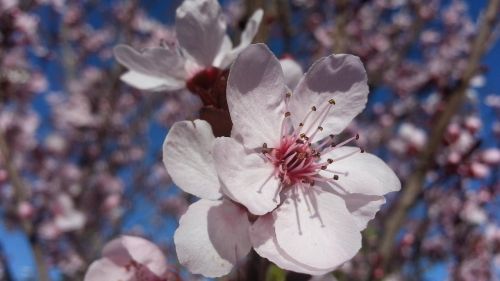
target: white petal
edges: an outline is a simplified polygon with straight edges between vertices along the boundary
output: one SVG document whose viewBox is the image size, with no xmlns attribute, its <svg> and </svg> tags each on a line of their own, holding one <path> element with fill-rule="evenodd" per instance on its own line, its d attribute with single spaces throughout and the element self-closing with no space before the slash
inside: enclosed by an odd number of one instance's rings
<svg viewBox="0 0 500 281">
<path fill-rule="evenodd" d="M 219 4 L 216 0 L 189 0 L 183 2 L 176 12 L 176 21 L 175 25 L 177 37 L 180 45 L 186 53 L 200 64 L 206 67 L 211 66 L 222 44 L 226 31 L 226 23 Z"/>
<path fill-rule="evenodd" d="M 126 270 L 126 267 L 119 266 L 114 263 L 108 259 L 104 258 L 93 262 L 89 267 L 84 277 L 84 281 L 103 281 L 118 280 L 129 281 L 133 280 L 134 272 L 130 270 Z"/>
<path fill-rule="evenodd" d="M 369 90 L 367 83 L 367 76 L 362 63 L 359 58 L 351 55 L 332 55 L 321 59 L 314 63 L 298 84 L 295 89 L 290 102 L 291 117 L 296 127 L 302 121 L 312 106 L 316 106 L 318 110 L 312 114 L 305 124 L 304 128 L 311 128 L 309 134 L 319 126 L 321 118 L 317 118 L 329 105 L 328 100 L 333 99 L 336 104 L 332 106 L 326 119 L 321 125 L 324 129 L 316 135 L 315 141 L 331 134 L 339 134 L 349 123 L 353 118 L 363 110 L 367 101 L 367 97 Z"/>
<path fill-rule="evenodd" d="M 357 225 L 359 230 L 364 230 L 366 227 L 369 221 L 373 219 L 382 206 L 386 201 L 383 196 L 367 195 L 355 193 L 348 193 L 340 195 L 345 201 L 346 207 L 353 216 Z"/>
<path fill-rule="evenodd" d="M 86 219 L 85 215 L 81 212 L 76 210 L 72 210 L 60 215 L 56 216 L 54 222 L 58 229 L 64 232 L 68 231 L 72 231 L 80 229 L 85 226 Z"/>
<path fill-rule="evenodd" d="M 206 277 L 219 277 L 228 274 L 236 263 L 241 259 L 247 255 L 251 248 L 248 233 L 249 223 L 246 211 L 228 200 L 211 201 L 202 199 L 189 206 L 186 213 L 181 217 L 178 228 L 175 233 L 174 238 L 177 254 L 180 263 L 188 268 L 192 273 L 204 275 Z"/>
<path fill-rule="evenodd" d="M 317 187 L 303 186 L 305 187 L 293 187 L 285 194 L 289 197 L 275 212 L 275 228 L 278 245 L 288 254 L 300 263 L 316 268 L 333 268 L 339 266 L 353 257 L 361 247 L 361 236 L 352 216 L 346 207 L 343 199 L 336 195 L 324 191 Z"/>
<path fill-rule="evenodd" d="M 286 58 L 287 59 L 281 59 L 280 61 L 283 71 L 286 84 L 290 90 L 291 89 L 293 91 L 300 80 L 303 76 L 304 75 L 302 67 L 298 64 L 295 60 Z"/>
<path fill-rule="evenodd" d="M 352 153 L 359 150 L 359 148 L 353 147 L 346 147 L 345 146 L 336 149 L 329 153 L 322 156 L 322 159 L 333 159 L 334 161 L 328 168 L 334 170 L 347 174 L 339 174 L 338 181 L 330 181 L 331 185 L 335 190 L 339 190 L 350 193 L 358 193 L 368 195 L 383 195 L 387 193 L 400 190 L 401 184 L 398 178 L 392 169 L 383 161 L 375 155 L 368 153 Z M 344 156 L 351 154 L 351 156 L 340 159 Z M 319 172 L 323 175 L 328 175 L 324 172 Z M 335 161 L 336 159 L 341 160 Z"/>
<path fill-rule="evenodd" d="M 123 236 L 113 240 L 106 245 L 103 250 L 102 256 L 112 261 L 116 264 L 122 266 L 127 266 L 130 262 L 132 260 L 139 264 L 147 267 L 149 271 L 157 276 L 163 276 L 167 270 L 167 261 L 161 250 L 153 243 L 141 237 L 129 236 Z"/>
<path fill-rule="evenodd" d="M 274 147 L 278 145 L 280 134 L 280 130 L 284 112 L 284 97 L 286 93 L 286 87 L 284 83 L 283 73 L 279 62 L 269 49 L 263 44 L 253 44 L 244 50 L 238 57 L 231 67 L 228 79 L 227 92 L 227 99 L 230 113 L 233 124 L 232 136 L 239 135 L 243 138 L 243 143 L 247 149 L 261 147 L 265 142 L 270 147 Z"/>
<path fill-rule="evenodd" d="M 240 203 L 247 207 L 250 212 L 256 215 L 262 215 L 271 211 L 279 204 L 279 192 L 280 184 L 279 179 L 274 177 L 274 166 L 264 160 L 261 156 L 256 153 L 247 153 L 242 145 L 233 139 L 224 137 L 216 139 L 213 151 L 217 172 L 223 184 L 223 192 L 235 201 Z"/>
<path fill-rule="evenodd" d="M 218 63 L 221 68 L 227 68 L 243 50 L 250 45 L 255 36 L 258 31 L 261 22 L 263 17 L 263 10 L 258 8 L 249 19 L 246 25 L 244 30 L 241 35 L 240 44 L 235 48 L 225 53 L 224 56 L 220 56 L 217 61 L 221 61 Z"/>
<path fill-rule="evenodd" d="M 168 81 L 172 80 L 183 81 L 186 75 L 184 66 L 185 60 L 178 54 L 177 50 L 173 50 L 161 47 L 150 48 L 144 49 L 141 53 L 131 47 L 126 45 L 118 45 L 113 50 L 115 58 L 123 65 L 132 71 L 155 78 L 160 78 L 165 79 Z"/>
<path fill-rule="evenodd" d="M 173 91 L 181 89 L 185 87 L 185 82 L 183 81 L 171 78 L 159 78 L 142 74 L 138 72 L 132 71 L 128 71 L 120 77 L 121 80 L 131 86 L 140 90 L 151 91 Z"/>
<path fill-rule="evenodd" d="M 319 269 L 308 266 L 296 261 L 280 248 L 277 242 L 274 227 L 274 221 L 272 213 L 264 216 L 260 216 L 250 229 L 250 238 L 255 251 L 262 257 L 266 258 L 281 268 L 292 271 L 314 275 L 321 275 L 331 271 L 333 269 Z"/>
<path fill-rule="evenodd" d="M 221 197 L 219 179 L 218 181 L 212 154 L 212 150 L 215 138 L 213 135 L 210 125 L 205 121 L 201 120 L 183 121 L 175 123 L 171 128 L 167 136 L 163 145 L 163 160 L 166 168 L 174 183 L 186 192 L 205 199 L 217 199 Z"/>
<path fill-rule="evenodd" d="M 213 66 L 217 67 L 221 69 L 226 69 L 229 65 L 234 59 L 229 62 L 226 62 L 226 58 L 228 54 L 232 51 L 233 45 L 228 35 L 225 35 L 219 51 L 215 59 L 214 60 Z"/>
</svg>

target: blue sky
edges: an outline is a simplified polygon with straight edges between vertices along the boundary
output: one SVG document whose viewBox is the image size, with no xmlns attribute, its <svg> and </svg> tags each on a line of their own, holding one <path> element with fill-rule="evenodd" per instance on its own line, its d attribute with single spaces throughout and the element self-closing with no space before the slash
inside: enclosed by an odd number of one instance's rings
<svg viewBox="0 0 500 281">
<path fill-rule="evenodd" d="M 8 229 L 1 218 L 0 220 L 0 251 L 8 262 L 9 270 L 14 280 L 25 280 L 36 275 L 33 258 L 27 238 L 22 232 L 17 229 Z M 483 61 L 489 68 L 489 72 L 486 73 L 487 83 L 479 92 L 481 99 L 486 95 L 494 93 L 499 93 L 500 85 L 500 64 L 500 44 L 497 43 Z M 147 1 L 142 1 L 141 5 L 150 12 L 152 16 L 161 21 L 168 24 L 172 24 L 174 19 L 175 7 L 182 1 L 158 1 L 151 0 Z M 126 219 L 123 226 L 123 230 L 127 231 L 148 220 L 146 218 L 154 212 L 154 207 L 150 206 L 143 198 L 138 198 L 134 210 L 133 214 Z M 444 263 L 429 266 L 425 274 L 425 279 L 431 281 L 445 279 L 448 265 Z M 156 233 L 154 237 L 160 241 L 170 241 L 176 226 L 176 222 L 169 219 L 162 231 Z M 153 131 L 151 131 L 152 147 L 160 150 L 162 142 L 166 132 L 163 128 L 153 126 Z M 477 18 L 479 11 L 484 7 L 487 2 L 486 0 L 478 0 L 474 1 L 468 1 L 473 18 Z M 484 121 L 491 122 L 494 117 L 493 112 L 483 104 L 481 108 L 481 113 Z M 49 26 L 58 24 L 56 20 L 48 14 L 43 14 L 42 23 Z M 487 129 L 482 132 L 486 145 L 494 145 L 490 132 Z M 50 77 L 52 89 L 61 89 L 60 84 L 55 76 Z M 41 95 L 36 102 L 38 108 L 49 108 Z M 58 73 L 57 65 L 50 65 L 46 70 L 50 73 Z M 99 25 L 101 20 L 97 15 L 92 20 L 94 24 Z M 60 280 L 60 276 L 54 270 L 52 276 L 54 280 Z M 279 46 L 270 46 L 279 53 Z M 150 228 L 151 234 L 158 230 Z M 106 5 L 109 1 L 101 1 Z M 147 225 L 144 229 L 148 230 Z M 48 13 L 47 10 L 42 13 Z"/>
</svg>

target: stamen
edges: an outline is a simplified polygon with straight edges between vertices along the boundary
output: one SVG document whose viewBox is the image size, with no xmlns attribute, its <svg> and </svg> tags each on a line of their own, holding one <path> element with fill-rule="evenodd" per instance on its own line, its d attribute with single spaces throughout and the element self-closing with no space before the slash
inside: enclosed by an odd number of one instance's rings
<svg viewBox="0 0 500 281">
<path fill-rule="evenodd" d="M 326 119 L 331 108 L 335 103 L 333 99 L 331 99 L 323 110 L 316 118 L 313 122 L 312 121 L 311 127 L 319 121 L 318 128 L 317 126 L 318 129 L 316 130 L 314 132 L 310 137 L 311 140 L 313 140 L 318 131 L 321 131 L 324 129 L 321 126 Z M 312 128 L 310 128 L 306 130 L 306 134 L 310 132 L 308 131 Z M 319 130 L 320 127 L 322 129 L 320 130 Z"/>
<path fill-rule="evenodd" d="M 334 158 L 334 162 L 335 160 L 336 162 L 349 157 L 357 153 L 363 153 L 364 151 L 364 150 L 357 148 L 359 149 L 355 150 L 352 152 L 342 156 L 335 159 Z"/>
<path fill-rule="evenodd" d="M 289 111 L 286 111 L 284 115 L 284 117 L 282 121 L 281 128 L 281 130 L 280 135 L 282 139 L 285 136 L 286 132 L 287 119 L 288 120 L 290 118 L 291 114 Z"/>
<path fill-rule="evenodd" d="M 339 144 L 332 144 L 330 148 L 326 149 L 326 151 L 323 151 L 323 154 L 327 153 L 334 150 L 334 149 L 339 148 L 345 145 L 354 140 L 358 140 L 359 138 L 359 134 L 356 134 L 355 136 L 348 139 L 344 141 Z"/>
<path fill-rule="evenodd" d="M 295 130 L 292 135 L 293 136 L 295 137 L 296 136 L 299 134 L 302 128 L 308 119 L 311 114 L 316 111 L 316 107 L 314 106 L 312 106 L 311 109 L 312 110 L 308 112 L 302 121 L 303 122 L 300 122 L 298 127 Z"/>
</svg>

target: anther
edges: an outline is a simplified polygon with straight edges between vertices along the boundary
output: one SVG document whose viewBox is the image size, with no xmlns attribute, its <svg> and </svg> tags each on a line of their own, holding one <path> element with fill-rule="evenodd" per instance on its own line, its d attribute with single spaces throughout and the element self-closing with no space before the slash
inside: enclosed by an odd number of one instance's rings
<svg viewBox="0 0 500 281">
<path fill-rule="evenodd" d="M 286 94 L 286 98 L 290 98 L 292 94 L 289 92 L 287 93 Z"/>
<path fill-rule="evenodd" d="M 305 138 L 306 137 L 305 133 L 301 133 L 300 136 L 301 138 Z"/>
<path fill-rule="evenodd" d="M 363 149 L 361 149 L 360 152 L 363 153 L 366 151 Z"/>
<path fill-rule="evenodd" d="M 338 175 L 334 175 L 333 178 L 334 180 L 338 180 L 339 178 L 339 176 Z"/>
<path fill-rule="evenodd" d="M 286 112 L 285 115 L 285 117 L 288 117 L 292 114 L 290 112 Z"/>
<path fill-rule="evenodd" d="M 333 159 L 327 159 L 328 164 L 329 164 L 333 163 Z"/>
<path fill-rule="evenodd" d="M 319 131 L 323 131 L 323 127 L 319 126 L 318 129 Z"/>
<path fill-rule="evenodd" d="M 328 102 L 333 105 L 337 104 L 336 103 L 334 99 L 330 99 Z"/>
<path fill-rule="evenodd" d="M 330 134 L 329 136 L 332 140 L 335 136 L 333 134 Z"/>
<path fill-rule="evenodd" d="M 321 166 L 321 167 L 322 170 L 326 170 L 327 168 L 327 166 Z"/>
<path fill-rule="evenodd" d="M 318 109 L 314 106 L 312 106 L 311 110 L 314 111 L 316 111 Z"/>
<path fill-rule="evenodd" d="M 303 123 L 299 123 L 299 127 L 303 127 L 305 125 Z"/>
<path fill-rule="evenodd" d="M 263 143 L 262 147 L 265 148 L 267 148 L 267 143 Z"/>
<path fill-rule="evenodd" d="M 359 134 L 356 134 L 355 139 L 358 140 L 359 138 Z"/>
</svg>

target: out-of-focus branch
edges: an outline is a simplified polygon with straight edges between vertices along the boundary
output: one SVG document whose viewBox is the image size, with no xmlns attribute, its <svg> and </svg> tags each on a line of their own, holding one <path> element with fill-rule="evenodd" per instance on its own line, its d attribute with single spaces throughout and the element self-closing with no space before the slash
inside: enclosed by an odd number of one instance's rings
<svg viewBox="0 0 500 281">
<path fill-rule="evenodd" d="M 477 35 L 472 44 L 470 56 L 466 67 L 459 82 L 456 86 L 450 89 L 447 103 L 444 109 L 437 117 L 428 142 L 426 148 L 420 156 L 413 173 L 409 177 L 401 194 L 397 201 L 393 212 L 389 214 L 385 221 L 384 232 L 381 238 L 379 250 L 384 266 L 387 270 L 394 248 L 394 240 L 409 210 L 414 204 L 423 189 L 424 180 L 427 173 L 432 166 L 434 157 L 441 143 L 446 128 L 453 117 L 461 107 L 464 101 L 465 95 L 471 79 L 476 73 L 479 67 L 480 61 L 485 52 L 499 16 L 500 0 L 490 0 L 488 6 L 485 10 Z"/>
<path fill-rule="evenodd" d="M 0 154 L 3 160 L 6 170 L 14 191 L 14 196 L 15 208 L 22 202 L 28 199 L 29 194 L 20 175 L 18 173 L 16 168 L 13 163 L 12 158 L 4 132 L 0 129 Z M 38 280 L 43 281 L 49 281 L 48 273 L 41 246 L 37 238 L 32 225 L 27 220 L 21 221 L 21 226 L 28 237 L 31 244 L 38 272 Z"/>
<path fill-rule="evenodd" d="M 291 42 L 294 31 L 293 32 L 292 23 L 289 2 L 288 0 L 276 0 L 277 10 L 280 25 L 283 33 L 283 37 L 285 52 L 292 52 L 291 46 L 292 42 Z"/>
<path fill-rule="evenodd" d="M 351 15 L 349 7 L 350 3 L 346 0 L 336 0 L 335 3 L 336 14 L 335 15 L 335 25 L 334 30 L 332 33 L 332 43 L 333 41 L 332 50 L 333 53 L 344 53 L 347 48 L 347 44 L 348 40 L 347 35 L 345 31 L 346 27 Z"/>
</svg>

